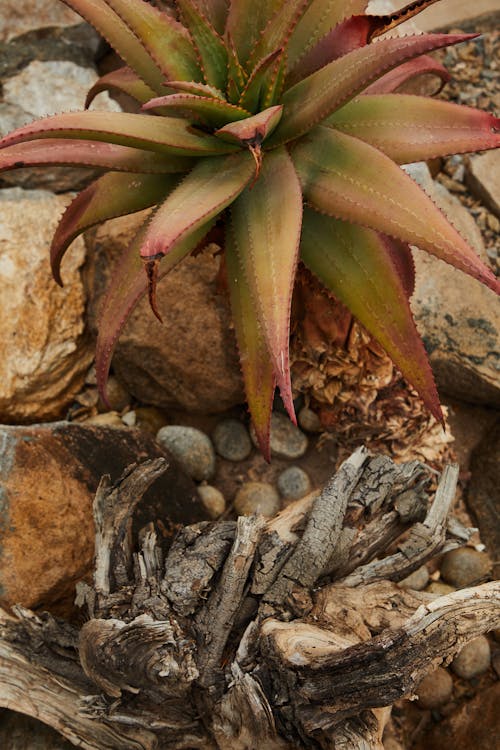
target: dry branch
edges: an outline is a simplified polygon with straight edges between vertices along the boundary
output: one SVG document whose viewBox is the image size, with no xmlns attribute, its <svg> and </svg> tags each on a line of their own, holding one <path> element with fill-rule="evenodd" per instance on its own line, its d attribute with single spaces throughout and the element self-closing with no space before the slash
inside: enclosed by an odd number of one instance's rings
<svg viewBox="0 0 500 750">
<path fill-rule="evenodd" d="M 448 517 L 456 486 L 457 468 L 449 466 L 427 511 L 426 468 L 417 462 L 397 466 L 385 457 L 371 457 L 361 448 L 348 460 L 320 494 L 295 503 L 269 522 L 259 517 L 194 525 L 181 530 L 164 559 L 151 524 L 133 540 L 131 532 L 131 513 L 145 490 L 165 466 L 155 460 L 129 471 L 116 483 L 101 482 L 95 504 L 97 534 L 95 584 L 80 591 L 79 601 L 86 602 L 90 619 L 78 630 L 50 616 L 41 617 L 20 608 L 0 619 L 0 704 L 39 718 L 85 749 L 136 750 L 199 748 L 229 750 L 305 748 L 381 750 L 381 735 L 393 701 L 412 692 L 425 671 L 453 657 L 466 641 L 500 625 L 499 584 L 489 583 L 431 601 L 431 595 L 403 590 L 394 583 L 438 552 L 465 542 L 469 533 Z M 404 531 L 406 535 L 394 553 L 388 549 Z"/>
</svg>

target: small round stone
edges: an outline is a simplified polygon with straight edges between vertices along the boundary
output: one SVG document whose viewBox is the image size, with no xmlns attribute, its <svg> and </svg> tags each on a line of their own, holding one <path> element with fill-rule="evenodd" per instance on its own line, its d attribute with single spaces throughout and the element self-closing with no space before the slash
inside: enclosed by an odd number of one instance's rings
<svg viewBox="0 0 500 750">
<path fill-rule="evenodd" d="M 135 409 L 136 421 L 135 426 L 143 431 L 153 435 L 157 434 L 159 430 L 167 424 L 167 420 L 162 411 L 154 407 L 139 407 Z"/>
<path fill-rule="evenodd" d="M 491 651 L 488 639 L 484 636 L 480 636 L 466 644 L 451 664 L 452 670 L 460 677 L 467 680 L 484 673 L 488 670 L 491 660 Z"/>
<path fill-rule="evenodd" d="M 89 418 L 83 423 L 88 425 L 90 424 L 99 426 L 103 426 L 115 428 L 119 428 L 123 429 L 124 425 L 117 411 L 110 411 L 105 413 L 97 414 Z"/>
<path fill-rule="evenodd" d="M 217 453 L 225 459 L 236 462 L 246 459 L 250 454 L 252 449 L 252 445 L 248 431 L 244 425 L 235 419 L 225 419 L 217 424 L 212 435 L 213 442 Z"/>
<path fill-rule="evenodd" d="M 453 587 L 440 581 L 433 581 L 427 586 L 426 591 L 439 596 L 444 596 L 454 592 L 456 589 Z"/>
<path fill-rule="evenodd" d="M 462 588 L 479 583 L 489 576 L 491 569 L 491 562 L 487 554 L 470 547 L 463 547 L 448 552 L 444 557 L 440 568 L 443 579 L 448 583 L 458 588 Z"/>
<path fill-rule="evenodd" d="M 296 500 L 302 498 L 311 491 L 311 483 L 308 474 L 301 468 L 297 466 L 290 466 L 281 473 L 277 480 L 278 489 L 282 497 L 288 500 Z"/>
<path fill-rule="evenodd" d="M 302 457 L 308 448 L 308 440 L 304 433 L 297 427 L 293 424 L 287 416 L 281 413 L 273 412 L 271 419 L 270 442 L 271 456 L 280 457 L 293 460 Z M 253 427 L 251 433 L 253 443 L 257 446 L 257 441 Z"/>
<path fill-rule="evenodd" d="M 106 385 L 106 394 L 109 406 L 105 405 L 99 397 L 98 408 L 99 412 L 107 412 L 110 406 L 112 410 L 120 412 L 127 407 L 130 402 L 131 398 L 129 393 L 116 377 L 110 376 Z"/>
<path fill-rule="evenodd" d="M 428 709 L 436 709 L 448 703 L 452 695 L 453 685 L 453 681 L 451 676 L 447 670 L 439 666 L 435 671 L 426 675 L 419 684 L 415 691 L 418 698 L 418 704 L 421 708 Z"/>
<path fill-rule="evenodd" d="M 298 423 L 301 428 L 307 432 L 314 433 L 320 432 L 322 429 L 321 422 L 317 414 L 312 410 L 308 407 L 303 407 L 298 414 Z"/>
<path fill-rule="evenodd" d="M 273 517 L 281 508 L 279 496 L 276 490 L 271 484 L 263 482 L 247 482 L 238 490 L 234 502 L 235 511 L 240 515 L 251 515 L 255 513 L 261 514 L 267 517 Z"/>
<path fill-rule="evenodd" d="M 173 454 L 187 474 L 197 481 L 207 480 L 211 478 L 215 471 L 215 453 L 211 442 L 207 435 L 195 428 L 178 425 L 167 425 L 159 430 L 157 434 L 157 441 L 164 447 Z"/>
<path fill-rule="evenodd" d="M 210 485 L 200 485 L 198 488 L 198 492 L 201 498 L 203 505 L 209 514 L 211 518 L 215 519 L 221 515 L 225 510 L 226 506 L 224 495 L 217 488 Z"/>
<path fill-rule="evenodd" d="M 426 587 L 429 581 L 429 572 L 426 565 L 423 565 L 401 581 L 399 584 L 402 588 L 421 591 Z"/>
</svg>

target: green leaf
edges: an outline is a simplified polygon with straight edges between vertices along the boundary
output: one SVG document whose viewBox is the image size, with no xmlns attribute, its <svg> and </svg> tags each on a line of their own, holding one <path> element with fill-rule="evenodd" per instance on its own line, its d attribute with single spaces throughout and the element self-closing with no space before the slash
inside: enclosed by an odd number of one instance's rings
<svg viewBox="0 0 500 750">
<path fill-rule="evenodd" d="M 98 167 L 117 171 L 159 174 L 186 172 L 192 167 L 192 160 L 187 157 L 164 155 L 149 151 L 113 144 L 80 140 L 66 140 L 54 138 L 50 140 L 36 140 L 5 147 L 0 150 L 0 172 L 16 168 L 53 165 L 90 167 Z"/>
<path fill-rule="evenodd" d="M 261 34 L 271 19 L 280 12 L 286 0 L 269 0 L 265 2 L 255 2 L 255 0 L 237 0 L 231 2 L 226 26 L 227 32 L 233 43 L 237 58 L 244 67 L 249 60 L 252 50 L 257 43 Z M 271 53 L 277 45 L 270 51 Z M 254 65 L 249 68 L 253 69 Z"/>
<path fill-rule="evenodd" d="M 333 29 L 343 20 L 351 16 L 363 13 L 367 5 L 368 0 L 346 0 L 342 2 L 335 0 L 312 0 L 297 25 L 292 35 L 288 46 L 289 62 L 290 68 L 294 67 L 297 61 L 310 49 L 318 43 L 320 39 Z"/>
<path fill-rule="evenodd" d="M 425 34 L 417 36 L 385 39 L 355 50 L 322 68 L 284 92 L 281 102 L 284 107 L 284 117 L 268 145 L 277 145 L 298 137 L 326 118 L 383 74 L 405 61 L 429 51 L 470 39 L 472 35 L 462 34 Z"/>
<path fill-rule="evenodd" d="M 170 80 L 165 82 L 165 87 L 171 89 L 199 96 L 204 96 L 209 98 L 213 98 L 225 101 L 225 96 L 223 92 L 212 86 L 205 84 L 192 81 L 172 81 Z"/>
<path fill-rule="evenodd" d="M 144 46 L 130 28 L 109 6 L 105 0 L 61 0 L 68 6 L 92 25 L 109 43 L 126 64 L 136 72 L 143 80 L 149 86 L 155 91 L 160 92 L 164 75 Z"/>
<path fill-rule="evenodd" d="M 243 107 L 254 113 L 257 111 L 262 91 L 265 86 L 268 75 L 274 68 L 278 57 L 283 53 L 279 48 L 259 62 L 252 72 L 243 90 L 239 100 L 239 106 Z"/>
<path fill-rule="evenodd" d="M 85 103 L 85 109 L 88 109 L 96 96 L 103 91 L 109 91 L 109 90 L 126 94 L 140 103 L 144 103 L 153 97 L 156 93 L 146 84 L 128 67 L 123 67 L 100 77 L 88 92 Z"/>
<path fill-rule="evenodd" d="M 304 263 L 320 280 L 352 313 L 358 320 L 384 348 L 404 376 L 417 391 L 429 410 L 439 421 L 443 420 L 433 376 L 423 344 L 415 325 L 408 300 L 408 292 L 400 271 L 401 259 L 411 263 L 411 254 L 408 246 L 379 233 L 305 209 L 301 245 L 301 257 Z"/>
<path fill-rule="evenodd" d="M 50 251 L 51 267 L 54 278 L 61 286 L 60 265 L 65 252 L 75 238 L 91 227 L 110 219 L 142 210 L 162 201 L 179 180 L 178 176 L 168 175 L 154 175 L 142 174 L 126 175 L 116 172 L 109 172 L 99 178 L 80 193 L 67 208 L 58 226 L 53 238 Z"/>
<path fill-rule="evenodd" d="M 261 172 L 257 181 L 251 188 L 247 188 L 233 204 L 231 212 L 231 223 L 235 249 L 252 293 L 253 303 L 258 311 L 259 319 L 272 359 L 274 372 L 283 400 L 291 419 L 295 420 L 289 368 L 289 331 L 291 300 L 296 270 L 302 215 L 302 198 L 300 185 L 291 160 L 285 147 L 265 153 Z"/>
<path fill-rule="evenodd" d="M 500 120 L 489 113 L 459 105 L 426 97 L 398 94 L 364 95 L 352 101 L 333 114 L 327 123 L 336 129 L 362 139 L 383 152 L 396 162 L 403 164 L 453 154 L 490 149 L 500 146 Z"/>
<path fill-rule="evenodd" d="M 363 141 L 330 128 L 319 126 L 294 149 L 292 156 L 302 184 L 305 199 L 320 212 L 374 229 L 419 247 L 456 267 L 497 291 L 500 286 L 492 273 L 429 198 L 403 170 L 382 153 Z"/>
<path fill-rule="evenodd" d="M 230 0 L 195 0 L 195 4 L 209 21 L 217 32 L 222 35 L 225 29 L 229 8 Z"/>
<path fill-rule="evenodd" d="M 119 336 L 135 307 L 148 290 L 149 280 L 145 272 L 145 267 L 139 253 L 146 232 L 147 224 L 145 224 L 125 251 L 113 271 L 112 282 L 102 307 L 96 349 L 96 373 L 99 392 L 107 404 L 106 385 L 112 356 Z M 188 237 L 182 239 L 160 263 L 158 276 L 159 280 L 193 250 L 197 247 L 212 225 L 209 221 Z"/>
<path fill-rule="evenodd" d="M 277 49 L 284 49 L 287 45 L 292 33 L 310 0 L 288 0 L 282 6 L 279 12 L 275 14 L 269 21 L 259 36 L 255 47 L 252 49 L 249 61 L 250 67 L 254 66 L 262 59 Z"/>
<path fill-rule="evenodd" d="M 242 108 L 218 99 L 184 93 L 179 93 L 155 98 L 143 105 L 142 110 L 161 108 L 165 113 L 170 111 L 174 114 L 187 116 L 194 122 L 198 120 L 213 128 L 219 128 L 228 123 L 241 120 L 250 117 L 251 113 Z"/>
<path fill-rule="evenodd" d="M 160 11 L 142 0 L 106 0 L 120 18 L 126 23 L 149 53 L 165 76 L 174 79 L 200 80 L 201 73 L 195 49 L 185 28 L 168 14 Z M 161 89 L 155 88 L 160 93 Z"/>
<path fill-rule="evenodd" d="M 195 231 L 209 220 L 216 217 L 229 205 L 233 202 L 252 178 L 254 173 L 254 163 L 250 154 L 245 151 L 223 158 L 212 158 L 200 159 L 189 174 L 168 197 L 155 214 L 148 227 L 141 249 L 141 255 L 145 258 L 153 258 L 169 253 L 179 240 Z"/>
<path fill-rule="evenodd" d="M 223 40 L 192 0 L 177 0 L 177 5 L 181 12 L 182 17 L 191 34 L 199 54 L 206 83 L 221 90 L 225 90 L 227 81 L 227 72 L 228 58 L 226 48 Z M 179 76 L 179 78 L 189 78 L 186 76 Z"/>
<path fill-rule="evenodd" d="M 148 115 L 112 112 L 114 113 L 86 111 L 59 114 L 29 124 L 14 131 L 0 140 L 0 148 L 31 140 L 47 138 L 62 138 L 105 142 L 163 153 L 184 156 L 198 156 L 228 153 L 235 148 L 212 136 L 202 133 L 196 134 L 185 119 L 169 117 L 153 117 Z"/>
<path fill-rule="evenodd" d="M 232 313 L 248 405 L 260 449 L 268 462 L 270 458 L 270 425 L 275 384 L 273 368 L 265 338 L 262 333 L 251 291 L 240 263 L 231 231 L 228 231 L 225 240 L 225 258 Z"/>
</svg>

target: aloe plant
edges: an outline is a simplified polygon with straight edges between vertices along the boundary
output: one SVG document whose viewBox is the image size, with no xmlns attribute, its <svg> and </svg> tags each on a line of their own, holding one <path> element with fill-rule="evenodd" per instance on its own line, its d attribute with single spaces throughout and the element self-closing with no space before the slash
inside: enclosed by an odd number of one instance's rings
<svg viewBox="0 0 500 750">
<path fill-rule="evenodd" d="M 123 91 L 139 103 L 140 113 L 82 111 L 52 116 L 20 128 L 0 140 L 0 169 L 58 163 L 102 168 L 107 171 L 77 197 L 63 215 L 51 245 L 53 277 L 61 284 L 60 267 L 65 251 L 77 235 L 101 221 L 150 207 L 156 207 L 117 265 L 103 309 L 96 359 L 99 388 L 104 392 L 113 349 L 126 320 L 141 297 L 147 293 L 156 316 L 156 282 L 189 254 L 216 224 L 225 229 L 224 253 L 227 279 L 249 409 L 262 451 L 269 454 L 269 426 L 273 395 L 277 385 L 290 417 L 294 421 L 288 350 L 291 298 L 299 259 L 348 308 L 385 349 L 437 419 L 443 418 L 428 360 L 408 306 L 414 283 L 410 245 L 415 245 L 449 263 L 498 292 L 500 284 L 456 230 L 399 165 L 445 155 L 494 148 L 500 144 L 499 119 L 487 113 L 426 97 L 395 93 L 398 86 L 417 75 L 432 74 L 445 81 L 448 74 L 428 53 L 475 37 L 468 34 L 424 34 L 378 38 L 436 0 L 420 0 L 389 16 L 368 15 L 364 0 L 175 0 L 176 18 L 140 0 L 62 0 L 95 27 L 122 58 L 125 66 L 102 77 L 89 92 L 86 105 L 102 90 Z"/>
</svg>

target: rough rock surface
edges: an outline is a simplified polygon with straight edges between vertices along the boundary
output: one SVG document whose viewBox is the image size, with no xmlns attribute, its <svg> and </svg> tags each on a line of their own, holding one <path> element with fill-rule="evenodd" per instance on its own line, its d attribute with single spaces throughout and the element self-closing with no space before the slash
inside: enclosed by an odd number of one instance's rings
<svg viewBox="0 0 500 750">
<path fill-rule="evenodd" d="M 113 361 L 115 371 L 130 393 L 144 402 L 163 408 L 179 408 L 198 413 L 217 413 L 244 401 L 244 396 L 229 308 L 224 296 L 218 293 L 217 279 L 220 261 L 208 249 L 204 253 L 186 259 L 159 282 L 157 296 L 159 309 L 164 322 L 160 323 L 153 315 L 146 299 L 142 300 L 133 313 L 120 338 Z M 137 215 L 115 220 L 100 228 L 94 238 L 90 238 L 89 247 L 96 259 L 90 315 L 94 326 L 98 320 L 98 309 L 106 287 L 112 277 L 112 263 L 130 242 L 144 216 L 142 211 L 141 218 Z"/>
<path fill-rule="evenodd" d="M 0 428 L 0 464 L 2 479 L 0 494 L 0 606 L 20 603 L 28 607 L 46 606 L 72 599 L 75 583 L 90 571 L 93 557 L 94 531 L 91 507 L 96 488 L 102 475 L 107 474 L 115 481 L 129 464 L 149 458 L 164 456 L 169 458 L 169 468 L 150 489 L 136 512 L 136 530 L 153 518 L 162 518 L 161 529 L 165 535 L 171 534 L 175 524 L 196 522 L 208 518 L 194 485 L 168 453 L 162 450 L 154 440 L 141 432 L 60 422 L 26 427 L 4 426 Z"/>
<path fill-rule="evenodd" d="M 84 258 L 84 242 L 78 239 L 64 264 L 64 288 L 58 287 L 52 279 L 49 264 L 49 246 L 58 219 L 68 202 L 68 197 L 56 196 L 44 191 L 25 191 L 19 188 L 0 190 L 0 284 L 2 291 L 2 314 L 0 318 L 0 340 L 2 344 L 2 356 L 0 360 L 0 421 L 10 423 L 43 420 L 61 416 L 81 386 L 92 357 L 92 347 L 85 336 L 83 319 L 86 300 L 80 273 Z"/>
<path fill-rule="evenodd" d="M 473 157 L 469 159 L 466 177 L 467 183 L 470 189 L 496 216 L 500 217 L 500 151 L 496 150 L 487 152 Z"/>
<path fill-rule="evenodd" d="M 411 302 L 419 330 L 424 340 L 439 389 L 448 394 L 472 403 L 485 403 L 491 405 L 500 405 L 499 357 L 500 345 L 500 307 L 497 302 L 494 293 L 470 277 L 426 253 L 415 249 L 416 287 Z M 434 184 L 425 165 L 412 165 L 410 173 L 425 189 L 457 228 L 469 241 L 479 254 L 484 256 L 480 234 L 468 212 L 440 185 Z"/>
<path fill-rule="evenodd" d="M 60 2 L 54 2 L 54 0 L 2 0 L 2 12 L 0 16 L 0 40 L 6 41 L 32 30 L 55 26 L 62 27 L 79 23 L 82 18 Z"/>
</svg>

